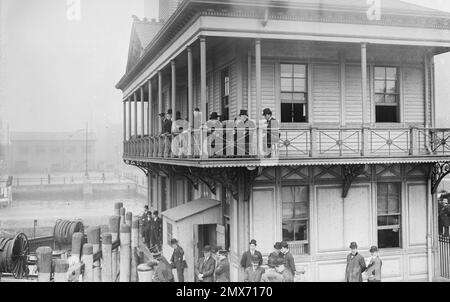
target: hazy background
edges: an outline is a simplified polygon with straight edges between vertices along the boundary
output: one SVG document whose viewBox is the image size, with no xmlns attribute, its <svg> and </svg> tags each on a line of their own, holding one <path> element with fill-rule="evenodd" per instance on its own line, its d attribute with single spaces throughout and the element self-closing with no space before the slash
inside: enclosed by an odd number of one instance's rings
<svg viewBox="0 0 450 302">
<path fill-rule="evenodd" d="M 0 118 L 7 120 L 12 131 L 69 131 L 85 127 L 86 121 L 97 132 L 122 121 L 122 101 L 121 92 L 113 88 L 125 71 L 132 19 L 131 15 L 135 14 L 139 17 L 158 18 L 158 1 L 137 0 L 81 0 L 81 21 L 69 21 L 67 17 L 67 4 L 65 0 L 3 0 L 3 12 L 0 20 L 4 25 L 2 45 L 2 60 L 0 70 Z M 445 54 L 436 59 L 438 106 L 437 110 L 438 126 L 450 126 L 448 99 L 450 92 L 450 55 Z M 431 1 L 411 0 L 411 2 L 450 12 L 450 1 L 440 0 Z"/>
</svg>

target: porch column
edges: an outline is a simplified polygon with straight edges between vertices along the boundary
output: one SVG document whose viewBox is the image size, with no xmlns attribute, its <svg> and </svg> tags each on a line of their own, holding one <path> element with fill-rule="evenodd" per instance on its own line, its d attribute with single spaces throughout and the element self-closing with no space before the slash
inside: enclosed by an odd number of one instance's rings
<svg viewBox="0 0 450 302">
<path fill-rule="evenodd" d="M 172 96 L 172 106 L 171 104 L 172 110 L 172 121 L 175 121 L 176 117 L 176 64 L 175 60 L 172 60 L 171 63 L 171 76 L 172 82 L 171 80 Z"/>
<path fill-rule="evenodd" d="M 193 114 L 194 110 L 193 99 L 193 64 L 192 49 L 190 46 L 187 48 L 188 64 L 188 121 L 192 127 L 193 124 Z"/>
<path fill-rule="evenodd" d="M 148 84 L 148 98 L 147 117 L 147 132 L 150 137 L 153 133 L 153 122 L 152 124 L 153 118 L 153 109 L 152 102 L 153 104 L 152 95 L 152 84 L 151 79 L 149 79 Z"/>
<path fill-rule="evenodd" d="M 361 43 L 361 57 L 362 85 L 361 84 L 362 92 L 362 122 L 363 126 L 368 124 L 367 123 L 367 94 L 368 96 L 367 89 L 367 44 L 365 43 Z"/>
<path fill-rule="evenodd" d="M 137 120 L 138 122 L 137 105 L 137 94 L 135 91 L 133 95 L 134 99 L 134 135 L 137 136 L 138 134 L 138 124 Z"/>
<path fill-rule="evenodd" d="M 200 37 L 200 91 L 201 89 L 200 98 L 201 105 L 202 119 L 202 124 L 206 123 L 207 118 L 206 105 L 207 100 L 206 99 L 207 95 L 206 86 L 206 38 L 204 37 Z"/>
<path fill-rule="evenodd" d="M 123 140 L 126 141 L 127 141 L 127 131 L 126 127 L 127 119 L 127 114 L 126 109 L 127 99 L 123 100 Z"/>
<path fill-rule="evenodd" d="M 140 89 L 141 97 L 141 132 L 142 138 L 145 134 L 145 118 L 144 101 L 144 87 L 143 85 Z"/>
<path fill-rule="evenodd" d="M 262 94 L 261 89 L 262 85 L 261 80 L 261 42 L 258 38 L 255 42 L 255 55 L 256 75 L 256 116 L 257 126 L 259 126 L 259 122 L 257 121 L 261 120 L 257 117 L 261 114 L 261 102 Z"/>
<path fill-rule="evenodd" d="M 158 73 L 158 110 L 159 110 L 158 114 L 162 113 L 162 77 L 162 73 L 160 70 Z M 158 123 L 159 125 L 158 130 L 159 128 L 159 133 L 162 133 L 162 123 L 161 123 L 158 118 Z"/>
<path fill-rule="evenodd" d="M 127 100 L 128 104 L 128 139 L 130 140 L 132 136 L 132 114 L 131 105 L 132 101 L 130 96 Z"/>
</svg>

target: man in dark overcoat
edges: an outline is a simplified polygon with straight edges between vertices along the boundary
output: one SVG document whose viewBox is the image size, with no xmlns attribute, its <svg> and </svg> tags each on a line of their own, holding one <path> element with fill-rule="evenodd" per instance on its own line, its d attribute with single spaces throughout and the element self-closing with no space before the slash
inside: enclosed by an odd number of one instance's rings
<svg viewBox="0 0 450 302">
<path fill-rule="evenodd" d="M 216 264 L 216 262 L 212 256 L 211 251 L 211 247 L 207 245 L 207 246 L 204 247 L 203 251 L 204 257 L 203 257 L 199 259 L 195 268 L 195 274 L 197 282 L 214 282 L 214 275 Z"/>
<path fill-rule="evenodd" d="M 252 266 L 252 259 L 256 256 L 259 260 L 259 265 L 261 265 L 263 261 L 262 254 L 258 251 L 256 249 L 257 243 L 255 239 L 252 239 L 249 243 L 249 250 L 245 251 L 241 259 L 241 267 L 245 269 Z"/>
<path fill-rule="evenodd" d="M 366 265 L 364 257 L 360 254 L 359 253 L 357 249 L 358 247 L 356 242 L 352 242 L 350 245 L 351 252 L 347 257 L 347 262 L 345 276 L 345 281 L 348 282 L 361 282 L 363 281 L 362 277 L 362 273 L 367 270 L 366 269 Z"/>
</svg>

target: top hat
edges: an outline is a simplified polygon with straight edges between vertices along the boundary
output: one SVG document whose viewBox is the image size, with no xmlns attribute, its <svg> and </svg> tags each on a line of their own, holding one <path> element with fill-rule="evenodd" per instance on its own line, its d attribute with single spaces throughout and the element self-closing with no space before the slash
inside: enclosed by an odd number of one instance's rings
<svg viewBox="0 0 450 302">
<path fill-rule="evenodd" d="M 274 246 L 275 249 L 280 250 L 282 247 L 281 242 L 276 242 Z"/>
<path fill-rule="evenodd" d="M 172 109 L 168 109 L 167 114 L 172 114 Z"/>
<path fill-rule="evenodd" d="M 176 244 L 178 243 L 177 239 L 173 238 L 174 239 L 171 239 L 170 243 L 171 245 Z"/>
<path fill-rule="evenodd" d="M 243 116 L 248 116 L 248 111 L 243 109 L 241 109 L 240 112 L 239 116 L 245 115 Z"/>
<path fill-rule="evenodd" d="M 350 246 L 349 247 L 350 249 L 354 249 L 358 248 L 357 243 L 355 242 L 351 242 Z"/>
<path fill-rule="evenodd" d="M 376 246 L 371 246 L 370 251 L 370 253 L 378 252 L 378 247 Z"/>
<path fill-rule="evenodd" d="M 204 246 L 204 247 L 203 251 L 206 252 L 211 252 L 212 248 L 211 250 L 211 246 L 208 245 Z"/>
<path fill-rule="evenodd" d="M 255 239 L 252 239 L 249 243 L 249 245 L 254 244 L 256 247 L 257 243 Z"/>
<path fill-rule="evenodd" d="M 218 118 L 218 113 L 216 112 L 212 112 L 210 115 L 210 119 L 213 120 L 219 119 Z"/>
<path fill-rule="evenodd" d="M 263 116 L 268 115 L 272 115 L 272 112 L 269 108 L 265 108 L 263 111 L 263 115 L 262 113 Z"/>
</svg>

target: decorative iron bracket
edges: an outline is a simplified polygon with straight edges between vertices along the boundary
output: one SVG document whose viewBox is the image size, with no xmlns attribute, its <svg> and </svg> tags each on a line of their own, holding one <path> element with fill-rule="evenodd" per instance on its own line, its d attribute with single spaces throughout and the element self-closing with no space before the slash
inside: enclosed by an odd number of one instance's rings
<svg viewBox="0 0 450 302">
<path fill-rule="evenodd" d="M 437 162 L 439 163 L 434 163 L 431 167 L 430 171 L 431 185 L 431 194 L 435 194 L 436 193 L 440 183 L 446 176 L 450 174 L 450 162 Z"/>
<path fill-rule="evenodd" d="M 342 198 L 346 198 L 348 194 L 351 185 L 355 179 L 365 171 L 365 165 L 344 165 L 342 168 L 343 181 L 343 185 Z"/>
</svg>

